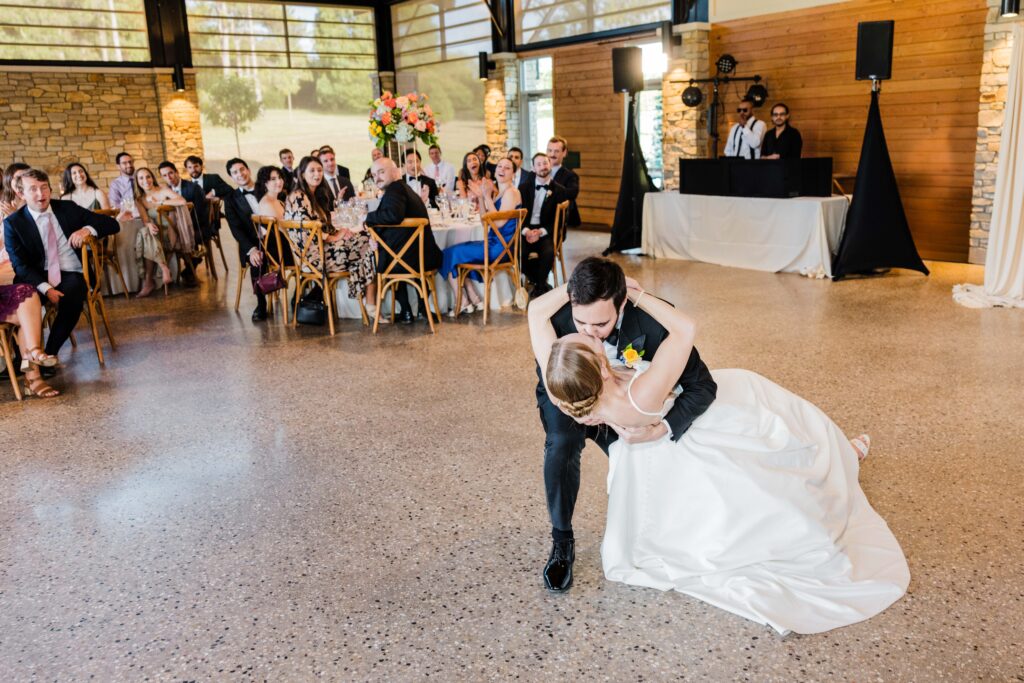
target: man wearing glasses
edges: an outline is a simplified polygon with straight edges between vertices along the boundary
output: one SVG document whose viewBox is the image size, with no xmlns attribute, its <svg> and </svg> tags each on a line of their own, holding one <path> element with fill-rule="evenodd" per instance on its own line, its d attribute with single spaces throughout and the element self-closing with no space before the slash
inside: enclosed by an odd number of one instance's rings
<svg viewBox="0 0 1024 683">
<path fill-rule="evenodd" d="M 790 114 L 788 106 L 780 102 L 772 106 L 771 115 L 774 129 L 766 133 L 763 139 L 761 159 L 781 159 L 800 158 L 802 149 L 802 137 L 798 130 L 788 125 Z"/>
<path fill-rule="evenodd" d="M 760 158 L 762 140 L 766 130 L 765 123 L 753 117 L 753 111 L 754 103 L 751 97 L 743 97 L 737 110 L 740 120 L 731 127 L 723 156 L 756 159 Z"/>
</svg>

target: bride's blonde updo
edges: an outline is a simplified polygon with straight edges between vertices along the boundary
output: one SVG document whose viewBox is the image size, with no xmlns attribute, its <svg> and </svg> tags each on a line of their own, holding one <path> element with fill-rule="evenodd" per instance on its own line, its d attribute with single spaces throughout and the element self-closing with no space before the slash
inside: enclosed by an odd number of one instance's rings
<svg viewBox="0 0 1024 683">
<path fill-rule="evenodd" d="M 604 384 L 602 373 L 602 360 L 592 348 L 582 342 L 559 339 L 553 344 L 547 365 L 546 376 L 548 389 L 553 397 L 557 400 L 560 408 L 573 418 L 585 417 L 592 412 L 601 394 Z"/>
</svg>

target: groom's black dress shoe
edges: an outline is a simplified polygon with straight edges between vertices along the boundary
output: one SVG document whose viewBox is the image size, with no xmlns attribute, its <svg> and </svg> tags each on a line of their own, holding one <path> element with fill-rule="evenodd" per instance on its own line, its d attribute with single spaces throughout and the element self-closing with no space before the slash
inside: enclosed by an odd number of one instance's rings
<svg viewBox="0 0 1024 683">
<path fill-rule="evenodd" d="M 572 586 L 573 578 L 573 565 L 575 557 L 573 540 L 553 541 L 551 553 L 543 573 L 546 588 L 553 592 L 565 592 Z"/>
<path fill-rule="evenodd" d="M 268 318 L 268 314 L 266 306 L 257 306 L 254 310 L 251 317 L 253 323 L 258 322 L 266 320 Z"/>
</svg>

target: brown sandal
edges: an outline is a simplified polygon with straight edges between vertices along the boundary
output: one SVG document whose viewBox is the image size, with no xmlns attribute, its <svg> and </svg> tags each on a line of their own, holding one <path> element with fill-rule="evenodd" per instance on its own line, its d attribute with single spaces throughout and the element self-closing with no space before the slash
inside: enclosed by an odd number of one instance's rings
<svg viewBox="0 0 1024 683">
<path fill-rule="evenodd" d="M 26 396 L 36 396 L 42 398 L 52 398 L 57 396 L 61 393 L 49 385 L 44 381 L 40 373 L 36 371 L 35 376 L 31 377 L 26 372 L 26 383 L 24 387 L 24 392 Z"/>
</svg>

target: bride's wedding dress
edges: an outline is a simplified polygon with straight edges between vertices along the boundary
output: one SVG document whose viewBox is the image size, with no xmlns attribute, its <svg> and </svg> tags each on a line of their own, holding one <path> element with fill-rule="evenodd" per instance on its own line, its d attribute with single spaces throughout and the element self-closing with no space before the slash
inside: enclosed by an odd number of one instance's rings
<svg viewBox="0 0 1024 683">
<path fill-rule="evenodd" d="M 858 455 L 840 429 L 816 406 L 753 372 L 730 369 L 712 372 L 719 389 L 716 400 L 677 443 L 670 440 L 631 445 L 618 440 L 611 446 L 607 527 L 602 546 L 603 571 L 608 579 L 634 585 L 676 590 L 783 632 L 816 633 L 865 620 L 885 609 L 906 593 L 910 572 L 900 546 L 882 518 L 872 509 L 858 483 Z"/>
</svg>

